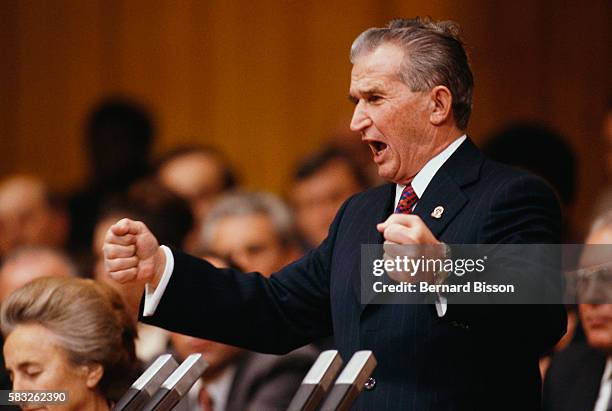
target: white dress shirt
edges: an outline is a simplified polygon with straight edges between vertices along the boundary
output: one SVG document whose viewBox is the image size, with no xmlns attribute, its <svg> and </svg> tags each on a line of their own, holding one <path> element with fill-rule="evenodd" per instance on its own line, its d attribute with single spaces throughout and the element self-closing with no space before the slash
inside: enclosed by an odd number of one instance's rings
<svg viewBox="0 0 612 411">
<path fill-rule="evenodd" d="M 441 167 L 463 142 L 466 138 L 466 135 L 463 135 L 454 141 L 441 152 L 426 163 L 424 167 L 415 175 L 411 183 L 413 189 L 419 200 L 420 199 L 431 181 Z M 447 298 L 444 296 L 438 293 L 438 298 L 435 304 L 437 313 L 439 317 L 444 316 L 447 310 Z M 394 209 L 396 208 L 402 193 L 406 185 L 396 184 L 396 191 Z M 413 207 L 416 207 L 416 203 Z"/>
<path fill-rule="evenodd" d="M 225 410 L 229 395 L 237 369 L 236 365 L 231 365 L 224 370 L 220 376 L 213 381 L 207 383 L 206 390 L 212 401 L 213 407 L 213 411 L 223 411 Z M 187 394 L 188 407 L 189 411 L 201 411 L 199 400 L 199 394 L 202 387 L 202 380 L 198 379 Z"/>
<path fill-rule="evenodd" d="M 612 357 L 608 357 L 602 378 L 600 386 L 599 394 L 593 411 L 606 411 L 612 392 Z"/>
<path fill-rule="evenodd" d="M 425 165 L 415 176 L 412 181 L 412 186 L 418 198 L 421 198 L 427 187 L 440 168 L 465 140 L 467 135 L 463 135 L 454 141 L 441 152 L 431 159 Z M 166 257 L 166 265 L 157 288 L 152 293 L 148 283 L 145 287 L 145 299 L 143 313 L 144 317 L 153 315 L 166 288 L 172 274 L 174 266 L 174 259 L 172 253 L 168 247 L 162 245 L 161 247 Z M 439 295 L 439 301 L 436 302 L 436 309 L 439 316 L 443 316 L 446 312 L 447 306 L 447 300 L 441 295 Z M 394 208 L 396 207 L 402 192 L 405 186 L 397 184 L 396 189 L 395 204 Z"/>
</svg>

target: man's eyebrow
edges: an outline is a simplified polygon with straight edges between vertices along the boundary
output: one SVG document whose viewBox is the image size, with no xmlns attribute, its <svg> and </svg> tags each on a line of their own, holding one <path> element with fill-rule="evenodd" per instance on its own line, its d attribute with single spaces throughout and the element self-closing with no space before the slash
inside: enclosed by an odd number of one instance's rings
<svg viewBox="0 0 612 411">
<path fill-rule="evenodd" d="M 360 95 L 369 96 L 376 94 L 380 94 L 382 93 L 382 89 L 377 86 L 370 86 L 372 87 L 362 90 L 360 90 L 359 93 Z M 359 98 L 354 95 L 350 93 L 348 95 L 349 102 L 350 101 L 354 103 L 358 102 Z"/>
<path fill-rule="evenodd" d="M 361 91 L 362 94 L 367 95 L 378 94 L 382 93 L 382 89 L 378 86 L 372 86 L 369 88 L 365 89 Z"/>
</svg>

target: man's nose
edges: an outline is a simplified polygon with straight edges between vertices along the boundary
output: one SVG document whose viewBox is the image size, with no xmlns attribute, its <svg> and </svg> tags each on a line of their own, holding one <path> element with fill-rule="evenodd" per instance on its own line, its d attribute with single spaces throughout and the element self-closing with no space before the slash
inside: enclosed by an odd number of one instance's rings
<svg viewBox="0 0 612 411">
<path fill-rule="evenodd" d="M 13 378 L 12 385 L 12 390 L 16 391 L 21 390 L 26 390 L 28 387 L 24 384 L 22 379 L 18 376 L 16 374 Z"/>
<path fill-rule="evenodd" d="M 363 106 L 363 101 L 359 101 L 354 110 L 350 125 L 350 129 L 353 131 L 358 132 L 362 131 L 370 125 L 371 125 L 371 120 L 367 114 Z"/>
</svg>

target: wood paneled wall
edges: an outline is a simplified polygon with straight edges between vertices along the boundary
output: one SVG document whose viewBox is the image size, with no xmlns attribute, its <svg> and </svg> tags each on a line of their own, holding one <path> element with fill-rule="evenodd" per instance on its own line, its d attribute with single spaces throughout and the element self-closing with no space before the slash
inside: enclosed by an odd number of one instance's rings
<svg viewBox="0 0 612 411">
<path fill-rule="evenodd" d="M 581 160 L 579 208 L 587 209 L 603 181 L 600 134 L 600 123 L 611 88 L 610 76 L 612 45 L 610 1 L 602 0 L 561 2 L 548 0 L 510 2 L 431 0 L 240 1 L 154 0 L 3 0 L 0 5 L 0 44 L 3 54 L 0 70 L 3 97 L 0 101 L 0 173 L 31 171 L 42 175 L 57 189 L 68 190 L 84 181 L 88 164 L 81 145 L 83 121 L 90 106 L 108 94 L 126 94 L 143 101 L 156 115 L 158 130 L 157 153 L 182 143 L 201 142 L 216 145 L 228 153 L 250 188 L 281 191 L 294 160 L 318 145 L 341 119 L 349 119 L 351 107 L 346 98 L 350 68 L 347 51 L 353 38 L 362 30 L 397 16 L 427 15 L 461 22 L 471 55 L 476 81 L 475 109 L 469 133 L 479 142 L 490 132 L 511 120 L 528 118 L 545 121 L 565 134 Z"/>
</svg>

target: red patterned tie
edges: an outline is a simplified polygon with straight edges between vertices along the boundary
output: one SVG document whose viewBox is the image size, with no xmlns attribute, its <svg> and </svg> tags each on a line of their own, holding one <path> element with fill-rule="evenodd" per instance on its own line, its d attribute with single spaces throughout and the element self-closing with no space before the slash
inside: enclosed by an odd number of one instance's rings
<svg viewBox="0 0 612 411">
<path fill-rule="evenodd" d="M 412 187 L 411 183 L 408 183 L 403 190 L 398 203 L 394 212 L 395 213 L 407 214 L 411 214 L 413 207 L 418 200 L 418 197 Z"/>
<path fill-rule="evenodd" d="M 200 390 L 198 398 L 199 403 L 201 411 L 213 411 L 214 409 L 214 405 L 213 401 L 208 392 L 204 384 Z"/>
</svg>

